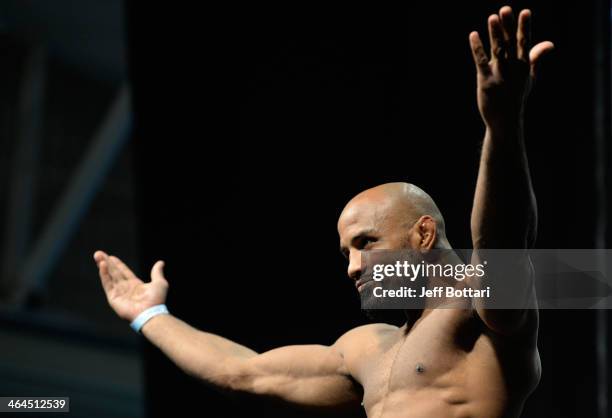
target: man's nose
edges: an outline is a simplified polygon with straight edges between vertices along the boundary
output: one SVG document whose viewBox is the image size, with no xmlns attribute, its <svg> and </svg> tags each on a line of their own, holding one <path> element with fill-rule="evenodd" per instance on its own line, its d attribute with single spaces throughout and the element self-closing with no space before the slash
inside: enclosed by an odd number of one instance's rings
<svg viewBox="0 0 612 418">
<path fill-rule="evenodd" d="M 352 280 L 358 280 L 362 272 L 361 257 L 361 251 L 357 250 L 352 250 L 349 256 L 348 275 Z"/>
</svg>

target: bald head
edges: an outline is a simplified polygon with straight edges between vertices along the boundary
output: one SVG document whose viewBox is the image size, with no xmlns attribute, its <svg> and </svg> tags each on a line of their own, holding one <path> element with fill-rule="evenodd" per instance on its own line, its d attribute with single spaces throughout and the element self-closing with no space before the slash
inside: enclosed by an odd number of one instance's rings
<svg viewBox="0 0 612 418">
<path fill-rule="evenodd" d="M 341 250 L 350 261 L 349 276 L 351 276 L 351 269 L 358 268 L 360 263 L 351 254 L 370 249 L 449 248 L 450 246 L 446 238 L 444 220 L 438 208 L 431 197 L 417 186 L 407 183 L 388 183 L 364 191 L 355 196 L 345 207 L 338 221 L 338 228 Z"/>
<path fill-rule="evenodd" d="M 445 233 L 444 219 L 439 209 L 431 197 L 424 191 L 413 184 L 401 182 L 383 184 L 366 190 L 353 197 L 345 207 L 340 217 L 338 224 L 339 230 L 341 225 L 354 222 L 360 217 L 372 216 L 376 222 L 392 222 L 388 226 L 396 228 L 411 227 L 423 216 L 429 216 L 436 222 L 437 230 L 439 237 L 444 237 Z"/>
<path fill-rule="evenodd" d="M 373 249 L 417 249 L 450 248 L 445 232 L 445 227 L 442 215 L 431 197 L 415 185 L 407 183 L 388 183 L 361 192 L 346 204 L 338 221 L 338 232 L 340 236 L 340 249 L 349 261 L 348 276 L 354 279 L 359 276 L 361 268 L 361 251 Z"/>
</svg>

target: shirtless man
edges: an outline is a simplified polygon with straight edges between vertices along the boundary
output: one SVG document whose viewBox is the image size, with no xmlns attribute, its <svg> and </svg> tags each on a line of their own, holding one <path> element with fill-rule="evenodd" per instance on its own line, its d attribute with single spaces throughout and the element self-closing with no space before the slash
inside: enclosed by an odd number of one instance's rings
<svg viewBox="0 0 612 418">
<path fill-rule="evenodd" d="M 305 407 L 334 410 L 364 407 L 370 418 L 518 417 L 528 396 L 537 385 L 540 377 L 540 364 L 537 346 L 538 310 L 495 310 L 476 304 L 472 309 L 428 309 L 404 312 L 406 319 L 401 328 L 379 322 L 350 330 L 330 346 L 313 345 L 289 346 L 259 353 L 219 336 L 197 330 L 172 315 L 157 315 L 145 323 L 141 333 L 186 372 L 217 388 L 235 393 L 250 393 Z M 488 18 L 491 51 L 489 58 L 476 31 L 469 35 L 478 81 L 478 106 L 486 127 L 471 221 L 473 248 L 529 248 L 535 240 L 536 207 L 526 159 L 523 136 L 523 109 L 540 57 L 554 47 L 550 41 L 531 46 L 529 37 L 530 11 L 523 9 L 516 20 L 509 6 Z M 351 200 L 344 209 L 338 222 L 341 250 L 349 260 L 348 274 L 361 291 L 361 252 L 370 249 L 450 249 L 442 216 L 431 198 L 416 186 L 404 183 L 392 183 L 366 190 Z M 131 321 L 147 308 L 164 303 L 169 285 L 163 274 L 163 262 L 159 261 L 152 268 L 150 282 L 144 283 L 118 258 L 97 250 L 94 256 L 109 304 L 121 318 Z M 531 264 L 526 257 L 516 260 L 515 274 L 530 275 Z"/>
</svg>

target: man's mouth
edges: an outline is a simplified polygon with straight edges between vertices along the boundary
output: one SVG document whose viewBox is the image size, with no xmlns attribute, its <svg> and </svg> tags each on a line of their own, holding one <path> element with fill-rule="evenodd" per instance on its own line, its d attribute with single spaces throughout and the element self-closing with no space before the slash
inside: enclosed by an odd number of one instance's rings
<svg viewBox="0 0 612 418">
<path fill-rule="evenodd" d="M 366 284 L 370 282 L 372 280 L 360 280 L 362 279 L 355 281 L 355 285 L 358 291 L 360 291 L 365 285 Z"/>
</svg>

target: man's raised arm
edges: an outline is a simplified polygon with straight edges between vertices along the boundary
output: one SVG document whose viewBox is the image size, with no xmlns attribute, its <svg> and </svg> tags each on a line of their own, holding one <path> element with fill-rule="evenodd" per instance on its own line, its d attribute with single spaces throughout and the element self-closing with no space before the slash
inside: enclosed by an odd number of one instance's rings
<svg viewBox="0 0 612 418">
<path fill-rule="evenodd" d="M 536 201 L 531 182 L 524 143 L 523 124 L 524 105 L 535 77 L 537 64 L 542 56 L 553 49 L 553 43 L 546 41 L 531 47 L 530 34 L 531 13 L 528 9 L 520 12 L 517 22 L 510 7 L 504 6 L 498 14 L 490 15 L 488 22 L 490 46 L 490 58 L 486 53 L 477 31 L 470 34 L 470 43 L 477 71 L 477 91 L 478 107 L 486 127 L 471 218 L 471 230 L 474 249 L 527 249 L 533 246 L 536 237 L 537 219 Z M 511 286 L 504 287 L 505 296 L 517 300 L 525 295 L 529 298 L 533 297 L 532 267 L 528 256 L 521 257 L 519 251 L 519 256 L 498 270 L 489 264 L 487 271 L 499 283 L 508 280 L 514 280 Z M 527 316 L 525 310 L 486 310 L 486 303 L 477 306 L 480 316 L 490 328 L 503 333 L 509 333 L 519 329 Z M 506 292 L 516 292 L 514 296 Z"/>
<path fill-rule="evenodd" d="M 260 354 L 248 348 L 216 335 L 200 331 L 169 314 L 153 316 L 141 329 L 142 334 L 185 372 L 224 392 L 254 394 L 308 408 L 332 410 L 358 408 L 361 400 L 360 388 L 346 370 L 341 350 L 337 345 L 331 346 L 309 345 L 283 347 Z M 120 260 L 101 251 L 96 251 L 94 258 L 98 266 L 100 278 L 109 304 L 121 318 L 132 321 L 144 310 L 165 302 L 168 284 L 163 275 L 163 262 L 157 262 L 151 272 L 151 281 L 145 284 Z"/>
</svg>

